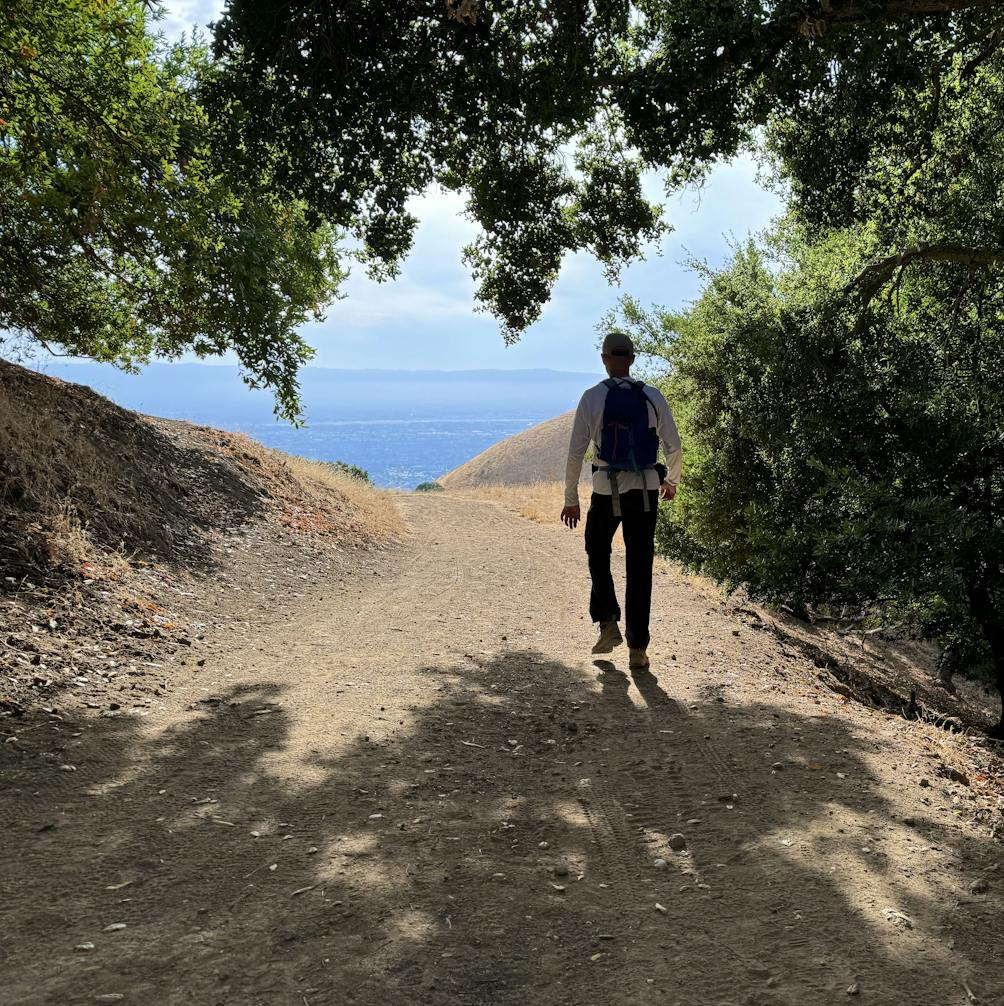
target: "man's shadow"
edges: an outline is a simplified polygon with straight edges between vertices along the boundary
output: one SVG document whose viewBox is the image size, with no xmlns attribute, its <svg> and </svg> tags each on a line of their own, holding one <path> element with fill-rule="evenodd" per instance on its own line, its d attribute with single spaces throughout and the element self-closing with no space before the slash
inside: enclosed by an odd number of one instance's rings
<svg viewBox="0 0 1004 1006">
<path fill-rule="evenodd" d="M 592 662 L 598 671 L 597 678 L 601 686 L 601 694 L 604 701 L 613 706 L 630 707 L 634 705 L 628 694 L 632 680 L 646 703 L 654 711 L 668 712 L 676 708 L 677 704 L 660 686 L 654 673 L 649 669 L 634 669 L 628 674 L 618 668 L 612 660 L 598 659 Z"/>
</svg>

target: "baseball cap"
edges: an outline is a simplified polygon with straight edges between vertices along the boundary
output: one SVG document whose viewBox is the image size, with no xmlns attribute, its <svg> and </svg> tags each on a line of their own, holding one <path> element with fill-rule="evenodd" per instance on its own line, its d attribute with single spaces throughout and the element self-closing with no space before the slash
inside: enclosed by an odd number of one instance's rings
<svg viewBox="0 0 1004 1006">
<path fill-rule="evenodd" d="M 612 330 L 605 335 L 602 345 L 602 354 L 621 356 L 631 356 L 635 355 L 634 347 L 631 339 L 624 333 L 616 330 Z"/>
</svg>

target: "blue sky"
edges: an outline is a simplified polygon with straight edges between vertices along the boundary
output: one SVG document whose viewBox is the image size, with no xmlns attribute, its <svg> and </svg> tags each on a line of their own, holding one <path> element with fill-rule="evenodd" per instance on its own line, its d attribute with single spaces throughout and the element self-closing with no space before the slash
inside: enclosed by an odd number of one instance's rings
<svg viewBox="0 0 1004 1006">
<path fill-rule="evenodd" d="M 476 234 L 476 227 L 463 216 L 463 198 L 451 193 L 431 192 L 413 202 L 412 209 L 421 222 L 415 245 L 397 281 L 382 284 L 372 283 L 358 267 L 343 288 L 346 297 L 330 307 L 325 321 L 307 326 L 304 336 L 317 350 L 315 365 L 352 368 L 391 367 L 406 369 L 537 368 L 583 371 L 596 370 L 596 322 L 627 292 L 643 302 L 681 308 L 699 292 L 696 278 L 684 265 L 694 257 L 718 264 L 728 255 L 730 242 L 765 227 L 781 207 L 776 197 L 757 186 L 754 165 L 746 159 L 718 167 L 700 193 L 691 192 L 666 200 L 667 218 L 675 229 L 646 258 L 623 271 L 619 287 L 607 283 L 598 265 L 586 254 L 567 258 L 544 315 L 514 346 L 505 347 L 496 320 L 475 310 L 474 284 L 461 261 L 461 248 Z M 223 5 L 215 0 L 167 0 L 161 28 L 170 37 L 212 21 Z M 653 179 L 653 197 L 658 198 L 658 181 Z"/>
</svg>

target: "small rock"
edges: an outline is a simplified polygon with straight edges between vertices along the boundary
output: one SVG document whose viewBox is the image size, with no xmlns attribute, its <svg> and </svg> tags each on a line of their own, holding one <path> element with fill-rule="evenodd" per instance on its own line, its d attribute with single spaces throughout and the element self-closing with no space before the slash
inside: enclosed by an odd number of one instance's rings
<svg viewBox="0 0 1004 1006">
<path fill-rule="evenodd" d="M 508 877 L 503 873 L 494 873 L 492 876 L 492 880 L 499 882 L 505 881 Z"/>
<path fill-rule="evenodd" d="M 94 1002 L 116 1002 L 125 1000 L 125 995 L 120 993 L 108 993 L 106 994 L 99 994 L 94 996 Z"/>
<path fill-rule="evenodd" d="M 74 950 L 78 952 L 89 952 L 95 950 L 95 944 L 92 942 L 85 942 L 75 945 Z"/>
<path fill-rule="evenodd" d="M 977 878 L 970 884 L 969 889 L 970 893 L 975 894 L 986 894 L 989 890 L 989 882 L 984 878 Z"/>
<path fill-rule="evenodd" d="M 904 913 L 896 909 L 888 908 L 883 911 L 886 919 L 895 924 L 908 929 L 913 929 L 913 922 L 911 918 Z"/>
<path fill-rule="evenodd" d="M 674 833 L 669 838 L 668 843 L 670 848 L 675 851 L 681 851 L 687 848 L 687 842 L 685 836 L 680 833 Z"/>
<path fill-rule="evenodd" d="M 312 855 L 317 853 L 319 851 L 318 847 L 314 846 L 310 846 L 306 851 L 308 855 Z"/>
<path fill-rule="evenodd" d="M 563 893 L 566 891 L 566 887 L 564 885 L 552 883 L 551 886 L 555 891 L 559 893 Z"/>
<path fill-rule="evenodd" d="M 903 817 L 903 824 L 909 827 L 915 827 L 917 823 L 915 818 L 911 817 Z"/>
<path fill-rule="evenodd" d="M 931 784 L 927 778 L 920 778 L 919 785 L 923 788 L 929 788 Z"/>
<path fill-rule="evenodd" d="M 859 987 L 857 983 L 853 983 L 846 988 L 846 994 L 853 996 L 859 994 Z"/>
<path fill-rule="evenodd" d="M 660 858 L 656 858 L 653 862 L 653 866 L 658 869 L 666 868 L 667 864 L 667 860 Z"/>
<path fill-rule="evenodd" d="M 776 772 L 784 770 L 784 764 L 781 762 L 776 762 L 771 765 L 771 770 Z"/>
<path fill-rule="evenodd" d="M 62 764 L 59 766 L 59 770 L 65 772 L 73 772 L 77 771 L 77 766 L 70 764 Z"/>
<path fill-rule="evenodd" d="M 114 923 L 104 927 L 103 932 L 113 932 L 126 929 L 128 924 L 122 923 Z"/>
<path fill-rule="evenodd" d="M 654 906 L 656 911 L 662 914 L 668 914 L 668 909 L 660 903 L 656 902 Z"/>
<path fill-rule="evenodd" d="M 569 873 L 568 867 L 564 865 L 558 865 L 553 868 L 553 872 L 555 876 L 560 877 L 567 877 Z"/>
<path fill-rule="evenodd" d="M 538 843 L 538 848 L 543 849 L 548 849 L 550 844 L 546 841 L 542 841 Z"/>
</svg>

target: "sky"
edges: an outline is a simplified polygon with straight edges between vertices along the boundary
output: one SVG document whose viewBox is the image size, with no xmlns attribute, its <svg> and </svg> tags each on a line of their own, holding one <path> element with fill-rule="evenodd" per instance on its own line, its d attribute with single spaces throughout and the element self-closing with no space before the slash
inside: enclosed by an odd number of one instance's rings
<svg viewBox="0 0 1004 1006">
<path fill-rule="evenodd" d="M 413 200 L 410 208 L 420 222 L 414 246 L 397 280 L 377 284 L 357 266 L 343 287 L 344 298 L 330 307 L 323 322 L 308 324 L 302 333 L 317 352 L 313 365 L 343 368 L 459 369 L 512 369 L 541 368 L 588 372 L 596 369 L 597 322 L 627 293 L 645 304 L 681 309 L 699 293 L 699 282 L 685 264 L 696 257 L 717 266 L 728 256 L 732 243 L 765 228 L 782 207 L 776 196 L 758 187 L 754 163 L 743 159 L 716 168 L 700 193 L 688 192 L 668 199 L 660 196 L 658 179 L 653 179 L 651 196 L 665 203 L 672 233 L 622 272 L 619 287 L 608 284 L 598 264 L 586 253 L 568 257 L 542 316 L 514 346 L 505 346 L 497 320 L 476 310 L 473 281 L 461 260 L 462 248 L 478 233 L 475 225 L 464 217 L 462 196 L 435 190 Z M 169 38 L 198 26 L 205 27 L 222 9 L 220 0 L 166 0 L 161 28 Z"/>
</svg>

